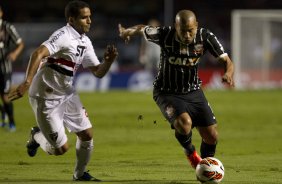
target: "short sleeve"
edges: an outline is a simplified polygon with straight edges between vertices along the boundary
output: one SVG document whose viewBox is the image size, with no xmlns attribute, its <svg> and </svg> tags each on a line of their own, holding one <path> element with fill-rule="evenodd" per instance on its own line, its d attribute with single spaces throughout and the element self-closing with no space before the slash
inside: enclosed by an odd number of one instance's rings
<svg viewBox="0 0 282 184">
<path fill-rule="evenodd" d="M 220 42 L 214 34 L 208 30 L 207 31 L 207 47 L 209 51 L 213 56 L 217 58 L 218 57 L 223 55 L 224 53 L 225 55 L 225 51 L 221 43 Z"/>
<path fill-rule="evenodd" d="M 63 38 L 66 38 L 66 31 L 61 29 L 62 30 L 58 30 L 53 33 L 49 38 L 49 39 L 42 43 L 42 45 L 46 46 L 49 51 L 50 55 L 52 55 L 56 53 L 62 49 L 60 48 L 63 48 L 65 43 L 66 43 L 65 39 Z"/>
<path fill-rule="evenodd" d="M 153 43 L 159 44 L 160 40 L 160 38 L 161 28 L 159 27 L 146 26 L 144 29 L 144 33 L 143 31 L 145 39 L 148 41 L 155 42 Z"/>
<path fill-rule="evenodd" d="M 13 42 L 17 44 L 19 44 L 22 40 L 22 39 L 19 35 L 16 29 L 13 25 L 9 24 L 8 23 L 8 27 L 7 27 L 9 34 L 12 39 Z"/>
</svg>

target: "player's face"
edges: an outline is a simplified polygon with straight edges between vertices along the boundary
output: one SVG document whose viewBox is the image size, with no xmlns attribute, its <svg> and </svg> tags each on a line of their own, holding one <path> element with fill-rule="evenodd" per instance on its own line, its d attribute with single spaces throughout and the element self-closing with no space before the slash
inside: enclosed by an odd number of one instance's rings
<svg viewBox="0 0 282 184">
<path fill-rule="evenodd" d="M 196 36 L 198 25 L 199 24 L 195 21 L 188 21 L 186 24 L 177 22 L 175 24 L 175 30 L 176 28 L 177 35 L 181 42 L 186 43 L 184 44 L 189 44 L 193 42 L 193 40 Z"/>
<path fill-rule="evenodd" d="M 80 15 L 76 18 L 74 18 L 71 22 L 71 24 L 74 28 L 77 31 L 81 34 L 89 32 L 90 28 L 91 20 L 91 13 L 90 9 L 86 7 L 87 8 L 80 9 Z"/>
</svg>

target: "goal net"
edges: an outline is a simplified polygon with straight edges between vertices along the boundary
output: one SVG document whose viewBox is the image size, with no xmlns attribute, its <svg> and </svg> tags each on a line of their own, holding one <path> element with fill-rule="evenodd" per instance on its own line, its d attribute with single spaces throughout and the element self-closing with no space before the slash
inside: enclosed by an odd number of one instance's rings
<svg viewBox="0 0 282 184">
<path fill-rule="evenodd" d="M 282 88 L 282 10 L 234 10 L 232 13 L 232 52 L 232 56 L 235 67 L 235 78 L 237 87 L 243 89 L 279 88 Z"/>
</svg>

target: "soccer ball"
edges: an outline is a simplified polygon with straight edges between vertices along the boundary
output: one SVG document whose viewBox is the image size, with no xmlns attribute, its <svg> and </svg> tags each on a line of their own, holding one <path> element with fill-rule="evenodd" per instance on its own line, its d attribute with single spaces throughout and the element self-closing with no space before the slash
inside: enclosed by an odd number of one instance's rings
<svg viewBox="0 0 282 184">
<path fill-rule="evenodd" d="M 203 159 L 202 159 L 196 168 L 196 174 L 197 180 L 204 184 L 217 184 L 223 179 L 224 175 L 224 167 L 220 160 L 217 159 L 213 157 L 208 157 Z"/>
</svg>

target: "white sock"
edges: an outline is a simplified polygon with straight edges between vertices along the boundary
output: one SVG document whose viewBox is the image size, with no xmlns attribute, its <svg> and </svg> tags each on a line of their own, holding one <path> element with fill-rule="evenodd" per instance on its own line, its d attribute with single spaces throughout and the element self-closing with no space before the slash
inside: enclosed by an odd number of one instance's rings
<svg viewBox="0 0 282 184">
<path fill-rule="evenodd" d="M 81 141 L 77 136 L 76 147 L 76 164 L 75 168 L 74 173 L 75 178 L 78 178 L 82 176 L 86 169 L 86 166 L 90 160 L 92 151 L 94 146 L 93 139 L 92 139 L 89 141 Z"/>
<path fill-rule="evenodd" d="M 55 151 L 54 147 L 49 143 L 42 133 L 43 132 L 39 132 L 35 134 L 34 137 L 35 140 L 45 152 L 51 155 L 54 155 Z"/>
</svg>

